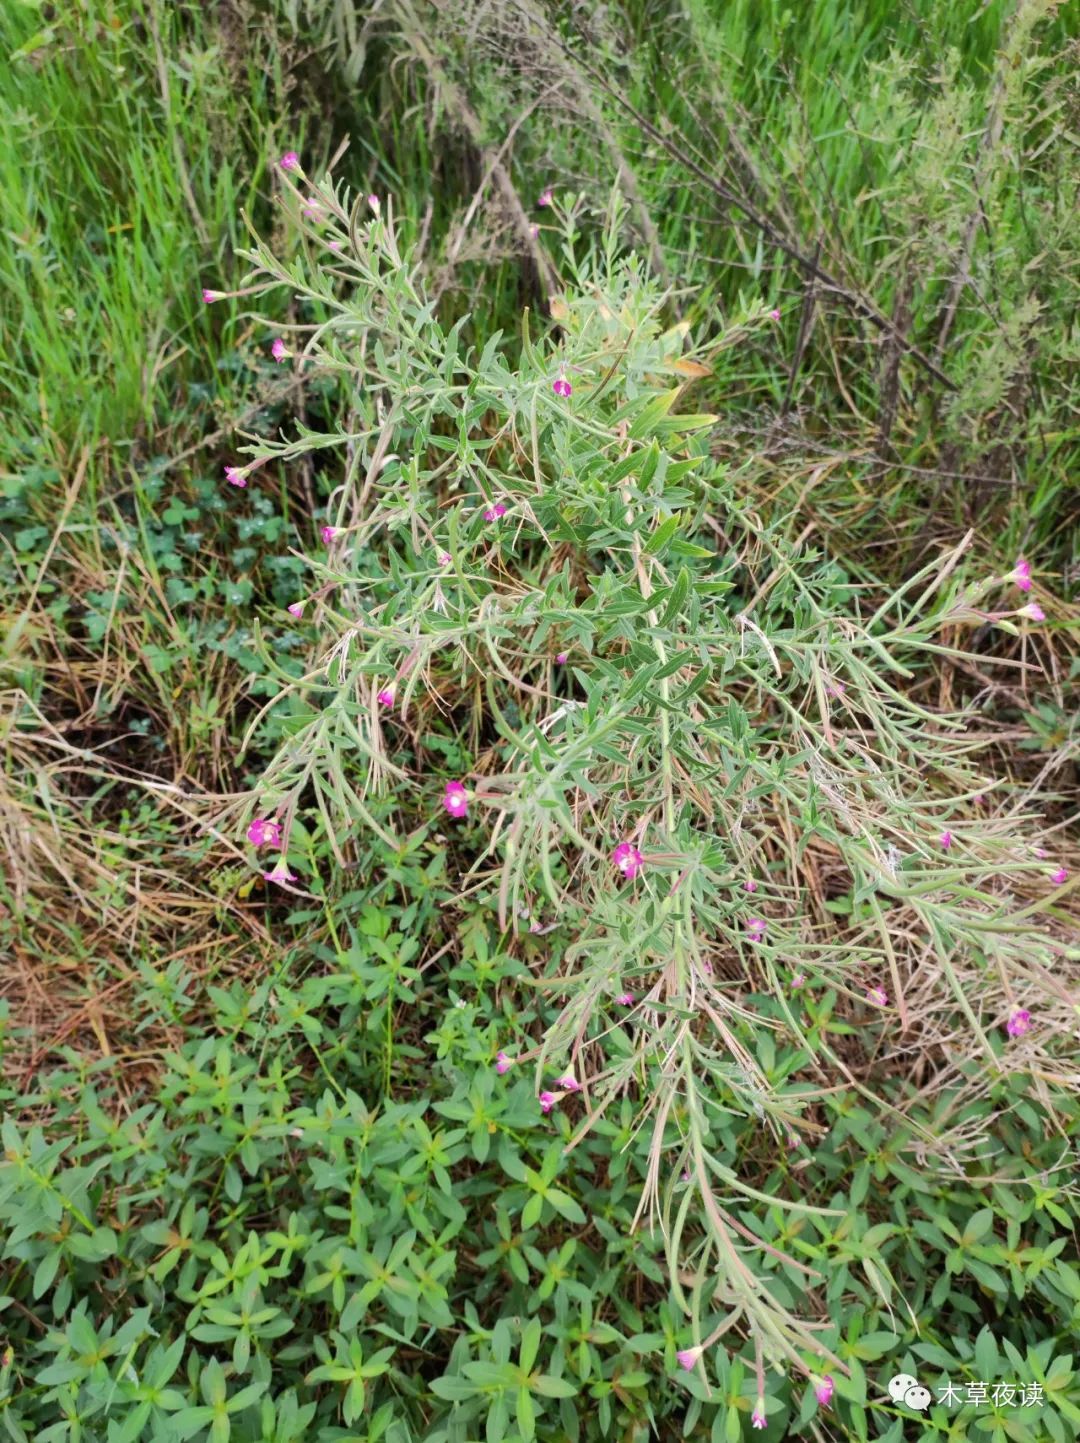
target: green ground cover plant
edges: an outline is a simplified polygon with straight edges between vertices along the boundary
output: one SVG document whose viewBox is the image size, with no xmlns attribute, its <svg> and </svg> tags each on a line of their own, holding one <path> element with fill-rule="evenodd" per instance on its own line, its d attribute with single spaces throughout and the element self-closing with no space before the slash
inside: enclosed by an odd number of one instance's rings
<svg viewBox="0 0 1080 1443">
<path fill-rule="evenodd" d="M 273 1440 L 944 1439 L 1064 1443 L 1078 1431 L 1077 1056 L 1075 463 L 1075 19 L 1043 0 L 964 7 L 673 5 L 115 4 L 12 5 L 0 18 L 5 184 L 0 190 L 3 337 L 0 1012 L 4 1112 L 0 1166 L 0 1433 L 16 1440 Z M 888 1388 L 899 1374 L 930 1390 L 924 1410 Z"/>
</svg>

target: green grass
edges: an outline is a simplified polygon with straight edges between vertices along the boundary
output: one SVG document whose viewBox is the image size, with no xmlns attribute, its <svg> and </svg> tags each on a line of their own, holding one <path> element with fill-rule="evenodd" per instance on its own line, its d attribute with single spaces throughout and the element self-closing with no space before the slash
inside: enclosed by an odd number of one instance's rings
<svg viewBox="0 0 1080 1443">
<path fill-rule="evenodd" d="M 883 1391 L 891 1373 L 1045 1384 L 1047 1408 L 996 1417 L 972 1404 L 926 1421 L 929 1438 L 1065 1443 L 1080 1422 L 1075 1201 L 1067 1168 L 1078 1133 L 1067 1033 L 1041 1034 L 1034 1086 L 1016 1047 L 999 1075 L 986 1065 L 955 990 L 980 1014 L 1004 1006 L 1000 926 L 1026 927 L 1021 974 L 1037 990 L 1042 941 L 1056 949 L 1047 1002 L 1065 1018 L 1075 971 L 1075 881 L 1050 895 L 1024 847 L 1037 838 L 1076 875 L 1076 153 L 1076 7 L 1020 6 L 1034 28 L 1010 39 L 1011 4 L 760 3 L 466 4 L 13 2 L 0 11 L 0 583 L 0 1049 L 4 1061 L 0 1434 L 50 1443 L 531 1440 L 811 1438 L 900 1442 L 908 1425 Z M 334 630 L 289 625 L 285 611 L 328 555 L 318 539 L 387 399 L 384 357 L 302 382 L 267 354 L 275 330 L 329 314 L 298 287 L 204 305 L 200 290 L 238 285 L 248 219 L 287 264 L 326 254 L 283 208 L 279 153 L 295 147 L 316 177 L 345 140 L 337 179 L 385 198 L 444 330 L 464 316 L 463 349 L 503 330 L 502 353 L 516 366 L 524 307 L 540 355 L 570 344 L 593 292 L 568 278 L 602 246 L 620 163 L 630 204 L 612 246 L 663 262 L 662 321 L 705 366 L 676 409 L 711 413 L 693 540 L 718 549 L 768 635 L 809 656 L 811 611 L 872 613 L 899 583 L 975 536 L 942 589 L 975 584 L 1029 554 L 1049 623 L 1022 636 L 945 620 L 937 643 L 900 604 L 891 640 L 912 670 L 896 700 L 875 672 L 842 765 L 862 796 L 876 758 L 919 747 L 913 704 L 935 715 L 974 701 L 966 747 L 1008 800 L 964 813 L 960 856 L 984 869 L 956 919 L 937 901 L 877 911 L 857 880 L 856 838 L 821 842 L 807 797 L 829 750 L 813 697 L 790 699 L 769 669 L 697 725 L 683 713 L 629 741 L 647 759 L 677 754 L 680 807 L 716 806 L 725 847 L 753 833 L 773 875 L 807 911 L 782 965 L 835 938 L 794 1032 L 775 995 L 718 940 L 716 887 L 694 894 L 739 1039 L 762 1073 L 751 1085 L 710 1053 L 707 1101 L 727 1109 L 698 1151 L 758 1192 L 826 1210 L 802 1215 L 732 1193 L 724 1205 L 777 1251 L 758 1258 L 778 1311 L 827 1320 L 839 1396 L 826 1413 L 797 1368 L 767 1369 L 768 1430 L 748 1428 L 758 1389 L 752 1332 L 741 1322 L 685 1374 L 674 1358 L 719 1321 L 694 1270 L 714 1234 L 693 1206 L 664 1225 L 682 1238 L 677 1258 L 637 1206 L 650 1187 L 679 1209 L 678 1149 L 704 1126 L 679 1097 L 657 1133 L 640 1108 L 669 1084 L 654 1068 L 681 1015 L 591 1038 L 587 1076 L 630 1064 L 636 1077 L 583 1137 L 576 1100 L 540 1118 L 531 1061 L 497 1077 L 492 1058 L 575 1042 L 559 988 L 588 975 L 580 943 L 623 925 L 609 959 L 648 978 L 664 961 L 603 892 L 574 926 L 535 937 L 499 925 L 497 877 L 469 871 L 492 837 L 445 821 L 417 779 L 490 764 L 541 712 L 497 682 L 463 688 L 416 566 L 386 580 L 387 546 L 376 530 L 350 584 L 430 647 L 432 692 L 381 745 L 407 772 L 369 807 L 407 841 L 392 850 L 333 811 L 371 782 L 341 720 L 359 723 L 352 696 L 278 695 L 305 675 Z M 653 665 L 619 616 L 585 604 L 609 557 L 564 537 L 544 622 Z M 272 765 L 296 790 L 295 860 L 312 897 L 264 885 L 239 826 Z M 445 524 L 457 497 L 401 480 L 445 444 L 413 430 L 358 515 Z M 691 757 L 744 729 L 787 762 L 755 750 L 756 806 L 737 820 L 692 773 Z M 907 353 L 889 380 L 887 347 L 853 302 L 819 288 L 800 351 L 809 280 L 775 235 L 891 318 L 955 383 L 952 391 Z M 867 1025 L 846 981 L 851 948 L 897 970 L 914 999 L 910 1031 Z M 298 427 L 354 437 L 342 454 L 294 446 L 238 492 L 221 475 L 252 440 L 292 442 Z M 594 461 L 576 432 L 547 500 L 551 534 L 584 504 Z M 467 574 L 478 589 L 541 587 L 535 541 Z M 809 1079 L 808 1148 L 790 1152 L 759 1124 L 753 1101 L 789 1110 Z M 503 165 L 558 279 L 549 292 L 489 172 Z M 908 786 L 892 820 L 925 845 L 941 777 Z M 500 414 L 498 399 L 464 428 L 449 412 L 430 428 L 468 450 Z M 977 186 L 971 274 L 937 353 Z M 698 593 L 687 591 L 734 656 L 726 594 Z M 590 873 L 552 840 L 545 863 L 569 895 Z M 487 638 L 527 675 L 547 636 Z M 546 184 L 576 216 L 567 233 L 534 201 Z M 537 875 L 496 847 L 487 862 L 530 886 Z M 385 636 L 356 683 L 395 662 Z M 1001 139 L 981 148 L 1004 80 Z M 731 327 L 763 300 L 782 320 Z M 522 479 L 499 452 L 488 458 L 511 492 Z M 773 712 L 795 704 L 807 746 Z M 694 644 L 693 618 L 678 614 L 678 646 Z M 845 632 L 824 664 L 859 651 Z M 822 1272 L 813 1285 L 779 1254 Z"/>
</svg>

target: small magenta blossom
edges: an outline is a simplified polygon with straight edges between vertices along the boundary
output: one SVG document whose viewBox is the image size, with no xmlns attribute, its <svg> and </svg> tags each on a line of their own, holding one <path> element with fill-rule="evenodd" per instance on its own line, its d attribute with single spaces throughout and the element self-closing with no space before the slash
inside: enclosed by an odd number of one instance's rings
<svg viewBox="0 0 1080 1443">
<path fill-rule="evenodd" d="M 624 841 L 616 846 L 612 855 L 612 861 L 625 878 L 632 880 L 640 873 L 644 865 L 644 861 L 641 853 L 637 847 L 630 843 Z"/>
<path fill-rule="evenodd" d="M 282 838 L 282 829 L 280 824 L 272 819 L 256 818 L 250 824 L 247 830 L 247 840 L 256 847 L 271 846 L 280 847 Z"/>
<path fill-rule="evenodd" d="M 1012 1010 L 1007 1020 L 1006 1029 L 1008 1037 L 1018 1037 L 1023 1036 L 1031 1029 L 1032 1023 L 1031 1014 L 1029 1010 L 1017 1007 Z"/>
<path fill-rule="evenodd" d="M 1040 622 L 1046 619 L 1045 613 L 1039 604 L 1035 602 L 1030 602 L 1020 608 L 1018 614 L 1034 622 Z"/>
<path fill-rule="evenodd" d="M 202 299 L 204 303 L 209 304 L 225 298 L 225 293 L 203 287 L 202 294 Z"/>
<path fill-rule="evenodd" d="M 333 541 L 336 535 L 336 531 L 333 526 L 328 525 L 321 527 L 320 535 L 323 542 L 328 545 Z"/>
<path fill-rule="evenodd" d="M 743 883 L 743 889 L 748 893 L 754 893 L 758 888 L 758 882 L 753 879 L 749 879 Z"/>
<path fill-rule="evenodd" d="M 484 511 L 484 520 L 488 522 L 493 522 L 505 516 L 507 512 L 507 507 L 503 502 L 498 502 L 490 508 Z"/>
<path fill-rule="evenodd" d="M 539 196 L 536 203 L 539 208 L 544 208 L 550 206 L 553 202 L 553 191 L 551 187 L 546 187 Z"/>
<path fill-rule="evenodd" d="M 1032 571 L 1031 564 L 1024 557 L 1019 557 L 1010 578 L 1019 589 L 1026 593 L 1030 591 L 1032 586 Z"/>
<path fill-rule="evenodd" d="M 834 1383 L 831 1375 L 826 1375 L 815 1385 L 815 1395 L 818 1402 L 821 1406 L 828 1406 L 832 1399 L 834 1392 Z"/>
<path fill-rule="evenodd" d="M 287 612 L 297 619 L 302 618 L 304 606 L 303 602 L 294 602 L 287 607 Z"/>
<path fill-rule="evenodd" d="M 573 1093 L 580 1090 L 580 1085 L 574 1077 L 572 1073 L 568 1073 L 556 1080 L 556 1086 L 568 1092 Z"/>
<path fill-rule="evenodd" d="M 1063 884 L 1068 878 L 1068 871 L 1066 867 L 1061 866 L 1052 873 L 1051 877 L 1051 881 L 1057 885 Z"/>
<path fill-rule="evenodd" d="M 341 247 L 341 242 L 337 240 L 330 240 L 327 247 L 333 251 L 340 251 Z"/>
<path fill-rule="evenodd" d="M 450 564 L 452 560 L 451 554 L 445 551 L 441 551 L 437 553 L 437 561 L 440 566 L 446 566 Z"/>
<path fill-rule="evenodd" d="M 298 154 L 294 151 L 287 151 L 281 158 L 279 162 L 282 169 L 288 172 L 300 170 L 300 160 Z"/>
<path fill-rule="evenodd" d="M 529 233 L 531 237 L 535 239 L 538 236 L 540 228 L 538 224 L 532 223 L 529 227 Z"/>
<path fill-rule="evenodd" d="M 233 466 L 226 466 L 224 469 L 227 482 L 231 485 L 242 488 L 246 487 L 247 483 L 247 472 L 244 468 Z"/>
<path fill-rule="evenodd" d="M 806 979 L 805 974 L 799 972 L 794 975 L 790 985 L 792 991 L 798 991 L 805 983 Z"/>
<path fill-rule="evenodd" d="M 558 1100 L 557 1096 L 551 1092 L 546 1090 L 539 1093 L 539 1102 L 542 1113 L 547 1114 L 550 1112 Z"/>
<path fill-rule="evenodd" d="M 377 215 L 380 211 L 381 207 L 381 203 L 379 197 L 373 193 L 367 196 L 367 203 L 372 212 Z"/>
<path fill-rule="evenodd" d="M 766 931 L 767 923 L 762 918 L 750 918 L 745 925 L 750 941 L 758 941 L 762 939 Z"/>
<path fill-rule="evenodd" d="M 303 214 L 311 218 L 317 218 L 320 213 L 322 208 L 317 198 L 311 195 L 307 200 L 303 207 Z"/>
<path fill-rule="evenodd" d="M 700 1345 L 691 1348 L 679 1350 L 676 1355 L 679 1366 L 686 1371 L 692 1371 L 696 1365 L 703 1349 Z"/>
<path fill-rule="evenodd" d="M 289 868 L 286 862 L 282 858 L 271 871 L 262 874 L 265 880 L 280 883 L 292 882 L 297 880 L 296 876 Z"/>
<path fill-rule="evenodd" d="M 379 705 L 388 708 L 393 706 L 395 697 L 395 687 L 390 685 L 379 690 L 376 698 Z"/>
<path fill-rule="evenodd" d="M 560 398 L 568 398 L 572 393 L 572 383 L 564 376 L 560 376 L 555 379 L 552 387 L 554 394 Z"/>
<path fill-rule="evenodd" d="M 556 655 L 556 663 L 561 665 L 566 663 L 569 655 L 565 652 L 561 652 Z"/>
<path fill-rule="evenodd" d="M 634 993 L 626 991 L 618 995 L 615 1000 L 619 1005 L 628 1007 L 633 1005 L 634 1001 Z"/>
<path fill-rule="evenodd" d="M 496 1062 L 495 1066 L 496 1072 L 500 1075 L 505 1074 L 513 1064 L 515 1059 L 507 1055 L 505 1051 L 499 1050 L 496 1055 Z"/>
<path fill-rule="evenodd" d="M 271 349 L 271 353 L 274 359 L 279 363 L 285 361 L 289 356 L 289 352 L 283 339 L 279 337 L 274 340 Z"/>
<path fill-rule="evenodd" d="M 875 986 L 866 989 L 866 994 L 867 1000 L 879 1007 L 884 1007 L 888 1005 L 888 996 L 883 988 Z"/>
<path fill-rule="evenodd" d="M 755 1408 L 751 1416 L 751 1424 L 754 1429 L 764 1429 L 767 1425 L 764 1404 L 764 1399 L 759 1395 Z"/>
<path fill-rule="evenodd" d="M 781 311 L 777 308 L 775 308 L 770 311 L 770 317 L 774 322 L 779 321 L 781 317 Z"/>
<path fill-rule="evenodd" d="M 953 837 L 950 831 L 946 830 L 941 834 L 940 840 L 940 844 L 943 850 L 950 850 L 953 841 Z"/>
<path fill-rule="evenodd" d="M 467 790 L 460 781 L 451 781 L 446 783 L 443 801 L 444 806 L 449 815 L 457 819 L 463 818 L 467 812 L 469 798 Z"/>
</svg>

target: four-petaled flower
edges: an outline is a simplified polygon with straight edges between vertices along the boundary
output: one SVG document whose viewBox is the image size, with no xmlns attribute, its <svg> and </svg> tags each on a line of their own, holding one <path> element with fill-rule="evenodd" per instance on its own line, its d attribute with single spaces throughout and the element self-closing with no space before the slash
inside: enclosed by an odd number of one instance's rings
<svg viewBox="0 0 1080 1443">
<path fill-rule="evenodd" d="M 537 207 L 542 208 L 552 205 L 553 200 L 553 191 L 551 187 L 546 187 L 537 199 Z"/>
<path fill-rule="evenodd" d="M 1031 1013 L 1027 1009 L 1016 1007 L 1011 1012 L 1007 1020 L 1006 1031 L 1010 1037 L 1019 1037 L 1025 1035 L 1030 1029 L 1032 1024 Z"/>
<path fill-rule="evenodd" d="M 1011 577 L 1017 588 L 1026 593 L 1030 591 L 1032 586 L 1032 574 L 1031 563 L 1021 556 L 1017 561 Z"/>
<path fill-rule="evenodd" d="M 700 1355 L 703 1350 L 700 1345 L 692 1348 L 680 1350 L 676 1355 L 680 1367 L 687 1371 L 692 1371 L 696 1364 Z"/>
<path fill-rule="evenodd" d="M 572 393 L 572 383 L 564 376 L 559 376 L 553 383 L 552 389 L 556 396 L 562 398 L 568 398 Z"/>
<path fill-rule="evenodd" d="M 794 975 L 791 981 L 791 990 L 795 991 L 802 987 L 806 980 L 805 974 L 799 972 Z"/>
<path fill-rule="evenodd" d="M 941 834 L 940 840 L 940 844 L 943 850 L 949 850 L 953 841 L 953 837 L 950 831 L 946 830 Z"/>
<path fill-rule="evenodd" d="M 443 801 L 443 805 L 450 816 L 459 819 L 466 815 L 468 806 L 468 792 L 460 781 L 451 781 L 446 783 Z"/>
<path fill-rule="evenodd" d="M 759 918 L 750 918 L 746 924 L 746 928 L 750 941 L 758 941 L 762 939 L 765 933 L 767 925 L 763 919 Z"/>
<path fill-rule="evenodd" d="M 558 1100 L 556 1094 L 546 1090 L 539 1093 L 539 1102 L 542 1113 L 547 1114 L 550 1112 Z"/>
<path fill-rule="evenodd" d="M 271 347 L 271 353 L 274 359 L 278 362 L 283 362 L 288 358 L 289 354 L 288 350 L 282 338 L 278 337 L 274 341 Z"/>
<path fill-rule="evenodd" d="M 484 520 L 488 522 L 493 522 L 503 517 L 507 512 L 507 507 L 503 502 L 498 502 L 484 512 Z"/>
<path fill-rule="evenodd" d="M 557 1079 L 555 1085 L 565 1091 L 572 1093 L 580 1090 L 580 1085 L 574 1077 L 572 1073 L 568 1073 Z"/>
<path fill-rule="evenodd" d="M 271 871 L 262 874 L 265 880 L 280 883 L 292 882 L 297 880 L 296 875 L 292 873 L 284 859 L 281 859 Z"/>
<path fill-rule="evenodd" d="M 440 566 L 445 566 L 450 564 L 452 559 L 450 553 L 441 550 L 437 555 L 437 561 Z"/>
<path fill-rule="evenodd" d="M 1019 609 L 1019 614 L 1032 621 L 1039 622 L 1046 620 L 1045 613 L 1039 604 L 1035 602 L 1030 602 Z"/>
<path fill-rule="evenodd" d="M 642 854 L 635 845 L 625 841 L 617 845 L 612 855 L 612 860 L 614 864 L 624 877 L 631 880 L 637 876 L 642 869 L 644 864 Z"/>
<path fill-rule="evenodd" d="M 496 1071 L 499 1075 L 503 1075 L 512 1066 L 515 1059 L 508 1056 L 505 1051 L 499 1050 L 496 1055 Z"/>
<path fill-rule="evenodd" d="M 282 156 L 279 163 L 282 169 L 286 171 L 295 171 L 300 169 L 300 160 L 298 154 L 294 151 L 289 151 Z"/>
<path fill-rule="evenodd" d="M 825 1375 L 823 1379 L 815 1386 L 815 1395 L 819 1404 L 823 1406 L 828 1406 L 833 1396 L 834 1390 L 834 1383 L 831 1375 Z"/>
<path fill-rule="evenodd" d="M 325 544 L 329 544 L 333 541 L 336 534 L 335 528 L 329 525 L 321 527 L 320 535 L 322 540 Z"/>
<path fill-rule="evenodd" d="M 276 820 L 261 818 L 255 818 L 250 824 L 247 830 L 247 840 L 256 847 L 271 846 L 280 847 L 282 836 L 281 826 Z"/>
<path fill-rule="evenodd" d="M 866 988 L 866 999 L 878 1007 L 883 1007 L 888 1005 L 888 996 L 883 988 L 877 986 Z"/>
<path fill-rule="evenodd" d="M 556 663 L 561 665 L 566 663 L 569 655 L 565 652 L 561 652 L 556 655 Z"/>
<path fill-rule="evenodd" d="M 615 999 L 618 1004 L 622 1006 L 631 1006 L 634 1002 L 634 993 L 626 991 L 620 994 Z"/>
<path fill-rule="evenodd" d="M 770 318 L 774 321 L 779 321 L 781 317 L 781 311 L 777 308 L 773 308 L 770 312 Z"/>
<path fill-rule="evenodd" d="M 231 485 L 242 488 L 246 487 L 247 483 L 247 473 L 244 468 L 233 466 L 226 466 L 224 469 L 227 482 Z"/>
<path fill-rule="evenodd" d="M 381 707 L 392 707 L 394 703 L 395 693 L 394 685 L 390 685 L 379 690 L 377 694 L 377 701 Z"/>
<path fill-rule="evenodd" d="M 298 619 L 302 617 L 304 604 L 301 602 L 295 602 L 290 604 L 287 608 L 288 613 Z"/>
</svg>

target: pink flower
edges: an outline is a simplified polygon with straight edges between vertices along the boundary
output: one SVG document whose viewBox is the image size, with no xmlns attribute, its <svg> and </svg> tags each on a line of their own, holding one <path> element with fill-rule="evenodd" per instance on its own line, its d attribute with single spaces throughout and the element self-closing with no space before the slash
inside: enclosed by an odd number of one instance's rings
<svg viewBox="0 0 1080 1443">
<path fill-rule="evenodd" d="M 513 1065 L 515 1059 L 508 1056 L 504 1051 L 501 1050 L 496 1053 L 496 1062 L 495 1066 L 497 1074 L 502 1075 Z"/>
<path fill-rule="evenodd" d="M 292 873 L 284 859 L 275 864 L 273 871 L 262 873 L 265 880 L 280 883 L 292 882 L 297 880 L 296 875 Z"/>
<path fill-rule="evenodd" d="M 445 566 L 450 564 L 452 560 L 451 556 L 448 552 L 440 551 L 437 555 L 437 561 L 440 566 Z"/>
<path fill-rule="evenodd" d="M 392 707 L 394 703 L 395 693 L 395 687 L 392 685 L 381 689 L 377 694 L 377 700 L 378 704 L 384 707 Z"/>
<path fill-rule="evenodd" d="M 1020 590 L 1026 593 L 1030 591 L 1032 586 L 1032 571 L 1030 562 L 1020 556 L 1017 561 L 1010 578 Z"/>
<path fill-rule="evenodd" d="M 314 219 L 321 213 L 321 207 L 316 197 L 313 196 L 308 198 L 303 208 L 303 214 Z"/>
<path fill-rule="evenodd" d="M 625 878 L 632 880 L 641 872 L 644 864 L 642 855 L 636 846 L 624 841 L 616 846 L 612 855 L 612 861 Z"/>
<path fill-rule="evenodd" d="M 242 488 L 246 487 L 247 483 L 247 472 L 244 468 L 233 466 L 226 466 L 224 469 L 227 482 L 231 485 Z"/>
<path fill-rule="evenodd" d="M 762 940 L 766 930 L 767 926 L 766 922 L 760 918 L 750 918 L 746 924 L 746 929 L 749 936 L 749 940 L 754 941 Z"/>
<path fill-rule="evenodd" d="M 952 844 L 953 838 L 950 831 L 946 830 L 941 834 L 940 840 L 940 844 L 943 850 L 949 850 Z"/>
<path fill-rule="evenodd" d="M 866 989 L 866 994 L 867 1000 L 879 1007 L 883 1007 L 888 1005 L 888 996 L 884 989 L 880 987 L 871 987 Z"/>
<path fill-rule="evenodd" d="M 632 1006 L 634 1002 L 634 994 L 630 992 L 623 992 L 616 997 L 617 1004 L 624 1006 Z"/>
<path fill-rule="evenodd" d="M 370 209 L 377 215 L 380 211 L 381 205 L 379 197 L 373 193 L 367 196 L 367 202 Z"/>
<path fill-rule="evenodd" d="M 271 347 L 271 353 L 274 359 L 279 363 L 284 361 L 289 357 L 289 352 L 282 338 L 275 339 Z"/>
<path fill-rule="evenodd" d="M 296 171 L 300 169 L 300 160 L 298 154 L 294 151 L 289 151 L 282 156 L 279 163 L 282 169 L 286 171 Z"/>
<path fill-rule="evenodd" d="M 529 233 L 531 237 L 535 239 L 538 236 L 540 228 L 538 224 L 532 223 L 529 227 Z"/>
<path fill-rule="evenodd" d="M 754 1429 L 764 1429 L 767 1425 L 763 1399 L 759 1396 L 756 1407 L 751 1416 L 751 1424 Z"/>
<path fill-rule="evenodd" d="M 551 187 L 546 187 L 539 196 L 536 203 L 539 208 L 549 207 L 553 201 L 553 191 Z"/>
<path fill-rule="evenodd" d="M 702 1351 L 704 1351 L 700 1345 L 692 1348 L 680 1350 L 676 1355 L 679 1366 L 686 1371 L 692 1371 L 696 1365 Z"/>
<path fill-rule="evenodd" d="M 843 683 L 835 680 L 829 680 L 826 685 L 826 690 L 829 695 L 835 698 L 839 698 L 846 694 L 846 688 Z"/>
<path fill-rule="evenodd" d="M 770 311 L 770 317 L 774 322 L 779 321 L 781 317 L 781 313 L 779 309 L 775 308 Z"/>
<path fill-rule="evenodd" d="M 1040 859 L 1044 859 L 1049 855 L 1046 849 L 1042 847 L 1035 847 L 1033 850 L 1033 854 Z"/>
<path fill-rule="evenodd" d="M 1045 613 L 1039 604 L 1035 602 L 1031 602 L 1020 608 L 1018 614 L 1034 622 L 1040 622 L 1046 620 Z"/>
<path fill-rule="evenodd" d="M 484 517 L 485 521 L 492 522 L 502 518 L 507 512 L 507 508 L 505 504 L 498 501 L 495 505 L 484 511 Z"/>
<path fill-rule="evenodd" d="M 281 824 L 271 819 L 256 818 L 250 824 L 247 830 L 247 840 L 256 847 L 271 845 L 277 847 L 281 845 L 282 833 Z"/>
<path fill-rule="evenodd" d="M 1052 873 L 1051 877 L 1051 881 L 1057 885 L 1063 884 L 1068 879 L 1068 871 L 1063 865 Z"/>
<path fill-rule="evenodd" d="M 460 781 L 451 781 L 446 783 L 443 800 L 443 804 L 448 814 L 456 819 L 462 818 L 467 814 L 468 802 L 468 792 Z"/>
<path fill-rule="evenodd" d="M 539 1095 L 539 1102 L 542 1113 L 547 1114 L 550 1112 L 558 1100 L 554 1093 L 544 1090 Z"/>
<path fill-rule="evenodd" d="M 791 981 L 791 990 L 796 991 L 802 987 L 806 980 L 805 974 L 799 972 L 794 975 Z"/>
<path fill-rule="evenodd" d="M 825 1375 L 823 1379 L 815 1386 L 815 1395 L 818 1402 L 822 1406 L 828 1406 L 832 1399 L 834 1392 L 834 1383 L 831 1375 Z"/>
<path fill-rule="evenodd" d="M 556 655 L 556 663 L 561 665 L 566 663 L 569 655 L 565 652 L 561 652 Z"/>
<path fill-rule="evenodd" d="M 330 240 L 327 247 L 333 251 L 339 251 L 341 248 L 341 242 L 334 240 Z"/>
<path fill-rule="evenodd" d="M 559 376 L 553 383 L 553 391 L 556 396 L 562 398 L 568 398 L 572 393 L 572 383 L 564 376 Z"/>
<path fill-rule="evenodd" d="M 321 528 L 320 535 L 323 542 L 328 545 L 335 539 L 336 532 L 334 527 L 327 525 Z"/>
<path fill-rule="evenodd" d="M 202 294 L 202 299 L 204 303 L 209 304 L 225 298 L 225 293 L 203 287 Z"/>
<path fill-rule="evenodd" d="M 743 883 L 743 890 L 749 893 L 754 893 L 758 888 L 758 882 L 753 879 L 749 879 Z"/>
<path fill-rule="evenodd" d="M 1009 1015 L 1006 1025 L 1006 1031 L 1009 1037 L 1019 1037 L 1025 1035 L 1030 1029 L 1032 1024 L 1030 1011 L 1022 1008 L 1014 1008 Z"/>
<path fill-rule="evenodd" d="M 572 1073 L 568 1073 L 557 1079 L 555 1085 L 560 1088 L 568 1092 L 573 1093 L 580 1090 L 580 1085 L 574 1077 Z"/>
<path fill-rule="evenodd" d="M 303 602 L 294 602 L 287 607 L 288 613 L 298 619 L 302 617 L 304 606 Z"/>
<path fill-rule="evenodd" d="M 787 1148 L 792 1149 L 797 1148 L 800 1144 L 801 1139 L 798 1134 L 794 1132 L 790 1132 L 787 1137 Z"/>
<path fill-rule="evenodd" d="M 973 804 L 981 806 L 984 802 L 986 797 L 981 793 L 973 795 L 972 800 Z"/>
</svg>

